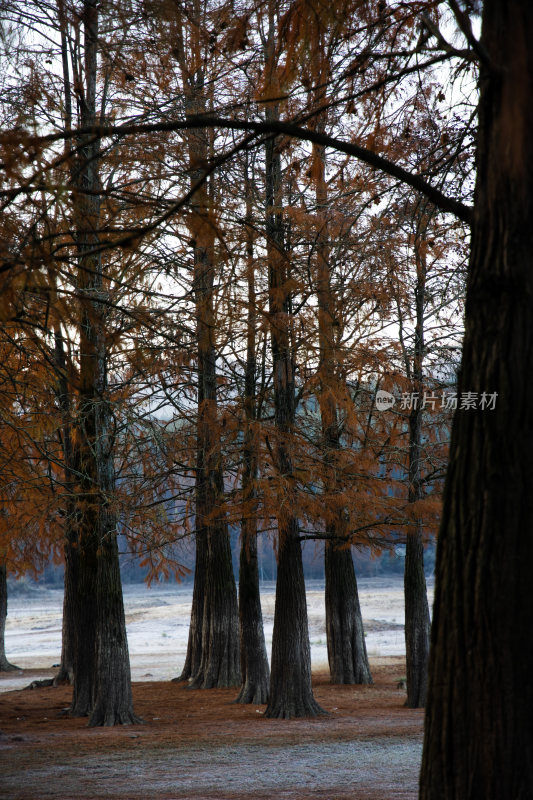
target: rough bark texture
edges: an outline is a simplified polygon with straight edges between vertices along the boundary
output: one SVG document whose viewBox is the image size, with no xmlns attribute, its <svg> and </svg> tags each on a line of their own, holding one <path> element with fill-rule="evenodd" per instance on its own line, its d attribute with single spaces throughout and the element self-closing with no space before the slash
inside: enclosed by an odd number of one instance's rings
<svg viewBox="0 0 533 800">
<path fill-rule="evenodd" d="M 373 682 L 367 654 L 363 625 L 351 548 L 341 548 L 335 541 L 326 541 L 325 552 L 325 597 L 328 658 L 332 683 L 343 684 L 369 684 Z"/>
<path fill-rule="evenodd" d="M 0 671 L 10 671 L 19 669 L 15 665 L 11 664 L 7 659 L 5 651 L 5 630 L 8 605 L 7 574 L 6 565 L 0 562 Z"/>
<path fill-rule="evenodd" d="M 208 540 L 208 557 L 202 629 L 202 649 L 200 667 L 191 684 L 191 688 L 216 688 L 239 686 L 241 681 L 240 664 L 239 624 L 236 588 L 227 527 L 225 523 L 217 526 L 210 525 Z"/>
<path fill-rule="evenodd" d="M 77 717 L 90 715 L 94 702 L 94 685 L 96 669 L 96 631 L 97 617 L 96 594 L 96 574 L 97 570 L 96 553 L 96 543 L 88 537 L 80 524 L 80 542 L 78 550 L 78 579 L 74 610 L 75 620 L 75 628 L 73 666 L 73 693 L 70 714 Z M 85 514 L 85 523 L 88 523 L 88 510 Z"/>
<path fill-rule="evenodd" d="M 477 178 L 466 308 L 465 335 L 459 391 L 498 392 L 494 410 L 456 411 L 436 568 L 436 592 L 431 640 L 430 671 L 420 795 L 423 800 L 529 800 L 533 795 L 533 657 L 531 576 L 533 564 L 531 465 L 533 438 L 533 131 L 533 5 L 527 0 L 484 0 L 483 9 L 482 47 L 487 55 L 482 70 L 477 151 Z"/>
<path fill-rule="evenodd" d="M 306 598 L 301 549 L 297 519 L 290 517 L 284 522 L 278 520 L 279 529 L 278 563 L 271 668 L 270 700 L 265 713 L 266 717 L 287 719 L 298 717 L 315 716 L 325 713 L 314 698 L 311 687 L 311 665 Z"/>
<path fill-rule="evenodd" d="M 195 252 L 196 299 L 197 309 L 199 403 L 197 433 L 198 451 L 196 471 L 196 527 L 206 539 L 205 579 L 202 616 L 201 650 L 198 671 L 191 674 L 193 688 L 207 688 L 240 685 L 239 630 L 237 597 L 227 523 L 223 507 L 224 499 L 223 471 L 219 445 L 216 394 L 216 365 L 213 317 L 213 267 L 207 250 L 197 241 Z M 197 232 L 198 236 L 205 232 L 206 220 Z"/>
<path fill-rule="evenodd" d="M 142 721 L 135 714 L 133 710 L 129 656 L 127 641 L 116 533 L 116 521 L 114 513 L 107 515 L 107 526 L 104 519 L 100 520 L 105 533 L 100 539 L 97 557 L 97 610 L 96 667 L 94 686 L 94 700 L 89 719 L 89 726 L 112 726 L 118 724 L 134 724 Z"/>
<path fill-rule="evenodd" d="M 248 533 L 247 525 L 243 525 L 240 558 L 239 589 L 239 605 L 241 648 L 241 664 L 242 686 L 236 702 L 243 703 L 263 704 L 268 702 L 269 696 L 270 672 L 266 650 L 259 586 L 259 577 L 257 553 L 257 536 L 255 528 Z"/>
</svg>

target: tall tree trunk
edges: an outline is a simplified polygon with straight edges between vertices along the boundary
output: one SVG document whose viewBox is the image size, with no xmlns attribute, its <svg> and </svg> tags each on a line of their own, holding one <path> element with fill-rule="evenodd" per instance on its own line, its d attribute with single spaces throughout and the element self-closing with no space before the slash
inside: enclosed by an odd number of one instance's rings
<svg viewBox="0 0 533 800">
<path fill-rule="evenodd" d="M 65 484 L 66 490 L 65 508 L 64 555 L 64 588 L 61 661 L 59 671 L 54 680 L 56 685 L 62 682 L 74 683 L 74 665 L 76 642 L 78 580 L 79 580 L 78 522 L 77 517 L 78 512 L 75 496 L 79 466 L 75 462 L 77 452 L 73 442 L 73 413 L 72 388 L 69 384 L 69 377 L 63 336 L 59 322 L 55 328 L 55 365 L 57 376 L 57 398 L 62 420 L 61 424 Z M 65 132 L 72 131 L 72 109 L 67 28 L 67 19 L 64 6 L 64 0 L 57 0 L 57 9 L 61 43 L 61 51 L 63 78 L 64 110 Z M 65 160 L 70 163 L 70 176 L 74 186 L 76 182 L 76 171 L 71 158 L 72 145 L 68 137 L 64 143 L 65 153 Z"/>
<path fill-rule="evenodd" d="M 424 569 L 424 556 L 422 536 L 423 531 L 421 518 L 416 517 L 407 532 L 405 565 L 404 570 L 406 666 L 407 688 L 407 706 L 413 708 L 424 707 L 427 693 L 430 629 L 430 618 Z M 423 392 L 424 326 L 425 289 L 426 283 L 426 259 L 422 245 L 427 227 L 427 220 L 423 215 L 419 215 L 415 244 L 415 253 L 417 276 L 415 295 L 416 317 L 412 379 L 414 392 L 421 399 Z M 413 505 L 423 497 L 421 475 L 421 429 L 422 415 L 420 404 L 415 402 L 409 416 L 408 502 Z"/>
<path fill-rule="evenodd" d="M 328 199 L 326 176 L 326 154 L 324 146 L 315 145 L 313 149 L 315 178 L 318 228 L 317 237 L 317 288 L 319 335 L 319 378 L 320 382 L 319 403 L 321 418 L 324 460 L 325 520 L 326 543 L 325 548 L 325 603 L 328 658 L 332 683 L 351 684 L 355 683 L 370 684 L 372 679 L 367 653 L 355 571 L 344 516 L 344 510 L 336 505 L 336 495 L 343 490 L 337 462 L 341 446 L 337 397 L 339 389 L 337 348 L 335 347 L 334 312 L 335 299 L 331 290 L 328 223 L 325 211 Z M 316 99 L 319 106 L 325 103 L 324 88 L 327 84 L 328 67 L 326 62 L 316 81 L 320 88 Z M 325 116 L 323 112 L 317 121 L 317 128 L 322 132 L 325 127 Z M 318 42 L 317 50 L 323 54 L 324 42 Z"/>
<path fill-rule="evenodd" d="M 77 168 L 75 208 L 78 251 L 78 291 L 80 299 L 80 317 L 79 340 L 80 355 L 78 451 L 80 478 L 77 496 L 79 528 L 79 576 L 76 609 L 76 626 L 72 715 L 89 715 L 90 726 L 134 723 L 139 721 L 133 712 L 130 671 L 116 537 L 116 515 L 112 503 L 114 491 L 113 438 L 107 392 L 106 306 L 101 258 L 96 252 L 100 214 L 98 164 L 98 144 L 84 137 Z M 95 124 L 98 35 L 98 0 L 84 0 L 85 94 L 81 100 L 81 128 Z"/>
<path fill-rule="evenodd" d="M 244 508 L 241 529 L 240 565 L 239 578 L 239 609 L 241 648 L 241 667 L 242 685 L 236 702 L 260 704 L 268 702 L 269 694 L 270 673 L 265 643 L 260 596 L 257 551 L 257 510 L 255 482 L 257 478 L 257 445 L 254 424 L 256 417 L 256 312 L 255 273 L 253 259 L 253 239 L 250 177 L 246 160 L 245 191 L 247 214 L 247 274 L 248 290 L 247 344 L 244 401 L 245 423 L 243 450 L 243 462 L 242 491 Z"/>
<path fill-rule="evenodd" d="M 242 524 L 239 583 L 239 603 L 241 646 L 241 663 L 242 685 L 236 702 L 243 703 L 263 704 L 268 702 L 269 696 L 270 673 L 265 643 L 259 587 L 259 577 L 257 551 L 257 533 L 255 525 L 248 529 L 249 519 Z"/>
<path fill-rule="evenodd" d="M 62 420 L 61 431 L 65 491 L 64 512 L 64 588 L 61 661 L 59 671 L 54 680 L 55 685 L 63 682 L 74 683 L 74 659 L 76 628 L 76 598 L 78 583 L 78 549 L 77 510 L 75 500 L 76 477 L 75 452 L 72 440 L 72 408 L 68 378 L 66 356 L 62 332 L 58 324 L 55 331 L 55 368 L 57 376 L 57 400 Z"/>
<path fill-rule="evenodd" d="M 8 606 L 7 571 L 5 563 L 0 562 L 0 672 L 17 670 L 18 668 L 7 660 L 5 649 L 5 630 Z"/>
<path fill-rule="evenodd" d="M 458 392 L 477 392 L 477 410 L 457 409 L 454 419 L 442 523 L 437 548 L 436 591 L 431 639 L 429 683 L 420 792 L 421 800 L 501 800 L 533 797 L 533 658 L 531 573 L 533 565 L 531 454 L 533 438 L 533 117 L 533 5 L 526 0 L 484 0 L 481 45 L 483 54 L 477 147 L 477 175 L 466 305 L 465 336 Z M 497 393 L 493 410 L 486 393 Z"/>
<path fill-rule="evenodd" d="M 281 165 L 279 152 L 275 139 L 267 140 L 265 158 L 266 188 L 266 231 L 269 272 L 269 314 L 272 352 L 276 437 L 274 457 L 279 484 L 278 519 L 278 562 L 271 667 L 270 699 L 265 713 L 267 717 L 280 718 L 311 716 L 323 713 L 313 696 L 311 681 L 311 662 L 305 587 L 296 500 L 290 488 L 293 475 L 293 466 L 288 440 L 294 426 L 295 410 L 295 386 L 289 327 L 289 298 L 287 288 L 287 260 L 284 251 L 281 206 Z M 274 2 L 269 1 L 269 34 L 267 50 L 267 69 L 275 70 L 274 43 Z M 278 105 L 268 104 L 266 111 L 268 121 L 279 117 Z"/>
<path fill-rule="evenodd" d="M 223 509 L 224 494 L 223 475 L 219 444 L 216 396 L 216 375 L 213 315 L 213 268 L 207 252 L 197 240 L 195 257 L 198 348 L 198 377 L 200 382 L 197 437 L 198 443 L 198 458 L 196 472 L 196 527 L 206 538 L 205 578 L 199 576 L 204 582 L 201 648 L 198 671 L 192 675 L 192 686 L 197 689 L 240 685 L 239 636 L 237 598 L 227 523 Z"/>
<path fill-rule="evenodd" d="M 190 672 L 191 686 L 195 688 L 209 688 L 241 685 L 238 605 L 226 515 L 224 509 L 224 477 L 220 443 L 216 388 L 216 353 L 214 299 L 214 229 L 213 208 L 207 190 L 204 171 L 210 155 L 206 130 L 198 130 L 188 133 L 188 145 L 191 185 L 196 188 L 191 200 L 189 223 L 194 255 L 194 287 L 197 326 L 198 394 L 196 488 L 196 509 L 197 557 L 193 603 L 202 604 L 201 651 L 197 651 L 198 635 L 196 623 L 200 615 L 200 605 L 193 606 L 191 619 L 195 626 L 190 635 L 186 666 Z M 206 112 L 206 101 L 201 41 L 202 9 L 199 0 L 194 0 L 188 16 L 189 32 L 189 51 L 185 53 L 182 12 L 177 11 L 176 40 L 175 53 L 179 61 L 184 87 L 186 114 L 191 115 Z M 202 550 L 204 543 L 198 536 L 205 537 L 205 560 Z M 203 586 L 203 599 L 199 598 Z"/>
<path fill-rule="evenodd" d="M 76 502 L 79 509 L 78 562 L 79 571 L 75 612 L 76 618 L 73 695 L 71 710 L 72 716 L 88 716 L 93 708 L 95 695 L 97 618 L 98 614 L 96 584 L 98 540 L 98 479 L 95 449 L 98 434 L 96 426 L 96 407 L 99 401 L 98 391 L 102 376 L 98 374 L 102 333 L 96 320 L 96 315 L 101 316 L 102 310 L 97 304 L 98 293 L 101 289 L 101 266 L 99 258 L 84 255 L 97 245 L 100 208 L 98 198 L 97 151 L 94 143 L 85 140 L 79 143 L 84 146 L 73 169 L 73 183 L 77 190 L 74 200 L 75 223 L 78 255 L 78 275 L 77 288 L 80 296 L 79 351 L 80 370 L 79 387 L 79 411 L 77 421 L 77 455 L 79 466 L 79 480 L 76 493 Z M 85 92 L 81 100 L 80 122 L 82 126 L 94 124 L 95 120 L 97 54 L 98 48 L 98 13 L 95 2 L 84 0 Z"/>
<path fill-rule="evenodd" d="M 204 462 L 205 444 L 199 433 L 200 410 L 204 405 L 204 391 L 203 368 L 199 359 L 198 366 L 197 401 L 198 411 L 195 486 L 195 562 L 193 592 L 187 650 L 183 669 L 176 681 L 192 680 L 199 674 L 202 660 L 202 634 L 205 600 L 207 588 L 207 568 L 209 559 L 208 550 L 208 529 L 202 522 L 202 514 L 205 477 L 205 466 Z"/>
</svg>

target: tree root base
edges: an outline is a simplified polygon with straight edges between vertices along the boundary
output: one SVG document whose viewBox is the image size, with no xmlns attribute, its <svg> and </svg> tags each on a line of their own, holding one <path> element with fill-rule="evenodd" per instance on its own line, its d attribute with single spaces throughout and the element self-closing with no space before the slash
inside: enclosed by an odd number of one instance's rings
<svg viewBox="0 0 533 800">
<path fill-rule="evenodd" d="M 324 716 L 325 717 L 329 716 L 329 712 L 325 711 L 316 701 L 312 700 L 296 704 L 289 702 L 285 703 L 281 702 L 268 706 L 265 712 L 265 717 L 273 719 L 289 719 Z"/>
<path fill-rule="evenodd" d="M 269 681 L 256 683 L 248 682 L 243 686 L 234 702 L 241 704 L 263 705 L 268 703 L 270 694 L 269 687 Z"/>
</svg>

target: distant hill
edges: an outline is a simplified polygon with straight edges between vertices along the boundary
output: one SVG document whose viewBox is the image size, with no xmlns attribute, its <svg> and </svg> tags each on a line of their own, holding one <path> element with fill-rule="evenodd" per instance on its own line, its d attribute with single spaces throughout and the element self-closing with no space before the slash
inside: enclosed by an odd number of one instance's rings
<svg viewBox="0 0 533 800">
<path fill-rule="evenodd" d="M 369 548 L 352 548 L 357 577 L 370 577 L 393 574 L 403 574 L 404 562 L 404 545 L 398 545 L 392 551 L 378 555 L 372 554 Z M 17 581 L 10 577 L 8 584 L 10 595 L 35 591 L 35 583 L 51 588 L 63 588 L 63 566 L 50 563 L 36 582 L 28 575 Z M 324 578 L 324 545 L 322 541 L 305 541 L 303 545 L 304 574 L 307 579 L 320 580 Z M 259 535 L 258 553 L 260 580 L 271 581 L 276 579 L 276 559 L 271 540 L 267 535 Z M 143 583 L 147 572 L 146 567 L 141 567 L 139 558 L 135 558 L 126 552 L 124 539 L 120 536 L 123 553 L 120 558 L 122 579 L 124 583 Z M 192 581 L 194 574 L 194 548 L 192 542 L 181 547 L 177 557 L 180 562 L 192 570 L 185 582 Z M 236 578 L 238 581 L 239 547 L 240 547 L 238 530 L 232 529 L 231 536 L 233 563 Z M 425 557 L 426 574 L 433 574 L 435 559 L 435 545 L 431 544 L 426 550 Z"/>
</svg>

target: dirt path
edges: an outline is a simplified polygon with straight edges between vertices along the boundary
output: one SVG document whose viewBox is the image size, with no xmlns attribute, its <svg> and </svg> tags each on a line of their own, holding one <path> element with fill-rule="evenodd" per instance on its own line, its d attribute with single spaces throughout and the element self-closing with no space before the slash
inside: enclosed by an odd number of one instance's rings
<svg viewBox="0 0 533 800">
<path fill-rule="evenodd" d="M 143 683 L 134 685 L 135 709 L 146 720 L 143 726 L 107 729 L 87 729 L 85 720 L 68 718 L 63 712 L 70 700 L 70 688 L 64 687 L 9 692 L 0 696 L 0 795 L 7 800 L 57 800 L 109 798 L 154 798 L 158 800 L 214 798 L 221 800 L 263 800 L 270 798 L 381 800 L 415 800 L 420 759 L 423 713 L 404 708 L 405 693 L 396 686 L 405 669 L 401 658 L 387 658 L 373 664 L 375 683 L 373 687 L 330 686 L 325 675 L 315 675 L 315 696 L 330 713 L 326 718 L 287 721 L 267 720 L 262 715 L 264 707 L 235 705 L 235 690 L 192 691 L 177 683 Z"/>
</svg>

